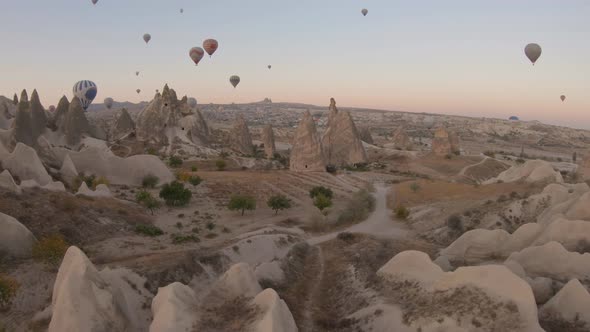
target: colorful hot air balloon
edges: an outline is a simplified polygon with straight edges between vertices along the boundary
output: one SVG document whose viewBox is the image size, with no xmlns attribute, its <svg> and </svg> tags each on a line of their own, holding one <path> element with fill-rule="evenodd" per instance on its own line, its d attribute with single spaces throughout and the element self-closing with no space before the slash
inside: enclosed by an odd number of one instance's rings
<svg viewBox="0 0 590 332">
<path fill-rule="evenodd" d="M 49 110 L 51 113 L 55 112 L 56 108 L 54 105 L 50 105 L 52 106 L 49 106 Z"/>
<path fill-rule="evenodd" d="M 560 98 L 563 103 L 566 99 L 566 96 L 565 95 L 561 95 Z"/>
<path fill-rule="evenodd" d="M 150 39 L 151 41 L 151 35 L 147 33 L 143 35 L 143 40 L 144 40 L 146 44 L 149 43 Z"/>
<path fill-rule="evenodd" d="M 361 12 L 363 15 L 364 16 L 366 16 L 368 14 L 368 10 L 366 9 L 362 9 Z"/>
<path fill-rule="evenodd" d="M 94 4 L 92 5 L 96 5 L 98 1 L 99 0 L 92 0 L 90 1 Z"/>
<path fill-rule="evenodd" d="M 203 48 L 210 56 L 210 57 L 215 53 L 218 48 L 218 44 L 217 40 L 213 39 L 208 39 L 203 42 Z"/>
<path fill-rule="evenodd" d="M 197 100 L 194 98 L 189 98 L 187 101 L 188 106 L 192 108 L 193 108 L 197 106 Z"/>
<path fill-rule="evenodd" d="M 235 89 L 237 86 L 240 82 L 240 77 L 236 75 L 234 75 L 230 77 L 230 82 L 233 86 Z"/>
<path fill-rule="evenodd" d="M 268 69 L 271 69 L 273 67 L 270 65 L 268 65 Z"/>
<path fill-rule="evenodd" d="M 202 48 L 198 47 L 194 47 L 190 49 L 189 54 L 190 57 L 197 66 L 199 62 L 200 62 L 204 55 L 204 52 Z"/>
<path fill-rule="evenodd" d="M 80 101 L 85 111 L 88 108 L 96 96 L 97 94 L 97 88 L 96 84 L 92 82 L 87 80 L 77 82 L 74 86 L 73 89 L 74 96 L 78 98 Z"/>
<path fill-rule="evenodd" d="M 138 89 L 136 91 L 138 95 L 141 91 L 141 89 Z"/>
<path fill-rule="evenodd" d="M 114 101 L 112 98 L 106 98 L 104 101 L 104 103 L 107 109 L 111 109 L 113 105 Z"/>
<path fill-rule="evenodd" d="M 540 57 L 542 53 L 542 49 L 541 48 L 538 44 L 532 43 L 525 46 L 525 54 L 527 58 L 532 62 L 533 66 Z"/>
</svg>

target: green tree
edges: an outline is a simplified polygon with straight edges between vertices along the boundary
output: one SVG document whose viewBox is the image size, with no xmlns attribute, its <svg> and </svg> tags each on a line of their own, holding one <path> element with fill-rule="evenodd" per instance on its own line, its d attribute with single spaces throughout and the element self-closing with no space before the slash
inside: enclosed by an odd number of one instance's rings
<svg viewBox="0 0 590 332">
<path fill-rule="evenodd" d="M 325 210 L 324 209 L 329 207 L 332 206 L 332 199 L 326 196 L 322 193 L 315 195 L 314 203 L 314 207 L 315 206 L 321 211 Z"/>
<path fill-rule="evenodd" d="M 280 195 L 274 195 L 269 198 L 267 202 L 268 207 L 275 211 L 275 214 L 278 214 L 279 210 L 289 209 L 292 205 L 292 201 L 290 199 L 283 195 L 279 194 Z"/>
<path fill-rule="evenodd" d="M 154 198 L 150 192 L 144 190 L 140 190 L 136 195 L 136 201 L 142 205 L 146 208 L 149 209 L 152 215 L 154 214 L 154 210 L 159 208 L 160 206 L 160 202 L 155 198 Z"/>
<path fill-rule="evenodd" d="M 232 196 L 228 205 L 228 209 L 234 211 L 241 211 L 241 215 L 244 215 L 245 209 L 250 211 L 256 209 L 256 201 L 253 196 L 245 195 L 235 195 Z"/>
<path fill-rule="evenodd" d="M 183 162 L 183 160 L 179 157 L 175 156 L 171 156 L 169 160 L 169 165 L 172 167 L 176 168 L 182 166 Z"/>
<path fill-rule="evenodd" d="M 320 194 L 331 200 L 333 197 L 333 191 L 329 188 L 328 188 L 321 186 L 316 186 L 310 190 L 310 196 L 312 199 L 316 198 Z"/>
<path fill-rule="evenodd" d="M 179 181 L 174 181 L 163 186 L 158 196 L 165 201 L 168 206 L 183 206 L 188 204 L 192 196 L 191 190 L 185 188 L 183 183 L 177 182 Z"/>
<path fill-rule="evenodd" d="M 218 171 L 224 171 L 226 167 L 226 164 L 225 160 L 220 159 L 221 160 L 217 160 L 215 163 L 216 166 Z"/>
<path fill-rule="evenodd" d="M 198 176 L 191 176 L 188 180 L 189 183 L 195 186 L 197 186 L 204 180 Z"/>
<path fill-rule="evenodd" d="M 142 181 L 142 186 L 145 188 L 155 188 L 157 185 L 159 181 L 159 179 L 157 176 L 150 174 L 149 174 L 145 176 Z"/>
</svg>

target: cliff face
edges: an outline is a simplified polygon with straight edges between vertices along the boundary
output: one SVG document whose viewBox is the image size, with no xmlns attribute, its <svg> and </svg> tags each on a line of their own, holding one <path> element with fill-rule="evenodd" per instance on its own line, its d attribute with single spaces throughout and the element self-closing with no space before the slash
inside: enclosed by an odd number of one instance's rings
<svg viewBox="0 0 590 332">
<path fill-rule="evenodd" d="M 326 168 L 326 164 L 323 152 L 322 143 L 316 130 L 315 124 L 309 111 L 307 111 L 296 130 L 290 160 L 290 170 L 295 171 L 325 172 Z"/>
</svg>

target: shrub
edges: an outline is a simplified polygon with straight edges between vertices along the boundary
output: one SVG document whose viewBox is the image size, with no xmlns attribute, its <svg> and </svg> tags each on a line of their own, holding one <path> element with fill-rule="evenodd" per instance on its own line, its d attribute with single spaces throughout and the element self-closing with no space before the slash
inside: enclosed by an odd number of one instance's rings
<svg viewBox="0 0 590 332">
<path fill-rule="evenodd" d="M 194 186 L 197 186 L 204 180 L 198 176 L 191 176 L 188 180 L 188 182 Z"/>
<path fill-rule="evenodd" d="M 353 195 L 348 203 L 346 208 L 342 211 L 338 218 L 337 223 L 347 223 L 358 222 L 366 219 L 372 211 L 374 211 L 376 202 L 374 197 L 366 190 L 360 190 Z"/>
<path fill-rule="evenodd" d="M 495 158 L 495 152 L 493 151 L 485 151 L 482 153 L 486 156 L 493 158 Z"/>
<path fill-rule="evenodd" d="M 226 167 L 226 163 L 225 160 L 220 159 L 215 162 L 216 167 L 218 171 L 224 171 Z"/>
<path fill-rule="evenodd" d="M 414 193 L 418 192 L 421 188 L 421 187 L 417 182 L 413 182 L 410 186 L 410 188 Z"/>
<path fill-rule="evenodd" d="M 191 190 L 186 189 L 182 183 L 175 181 L 164 185 L 159 193 L 159 197 L 165 201 L 168 206 L 183 206 L 188 204 L 192 196 Z"/>
<path fill-rule="evenodd" d="M 136 226 L 135 231 L 136 233 L 147 236 L 154 237 L 159 236 L 164 234 L 164 232 L 158 227 L 153 225 L 147 224 L 140 224 Z"/>
<path fill-rule="evenodd" d="M 321 194 L 326 197 L 330 199 L 334 198 L 333 197 L 333 191 L 329 188 L 328 188 L 321 186 L 316 186 L 310 190 L 310 196 L 312 199 Z"/>
<path fill-rule="evenodd" d="M 91 188 L 94 189 L 96 189 L 97 186 L 101 184 L 108 185 L 106 186 L 110 185 L 110 182 L 104 177 L 97 177 L 99 178 L 95 178 L 92 180 L 92 184 Z"/>
<path fill-rule="evenodd" d="M 445 157 L 445 159 L 449 159 L 448 160 L 452 159 L 453 155 L 451 154 L 446 154 Z"/>
<path fill-rule="evenodd" d="M 461 217 L 457 215 L 452 215 L 448 217 L 447 222 L 447 227 L 451 229 L 452 231 L 460 233 L 463 233 L 464 229 L 463 222 Z"/>
<path fill-rule="evenodd" d="M 244 215 L 245 210 L 256 210 L 256 201 L 254 197 L 246 195 L 233 195 L 228 204 L 228 209 L 234 211 L 241 211 L 241 215 Z"/>
<path fill-rule="evenodd" d="M 171 236 L 173 244 L 182 244 L 188 242 L 193 242 L 197 243 L 201 241 L 200 240 L 196 235 L 192 234 L 188 235 L 176 234 L 172 234 Z"/>
<path fill-rule="evenodd" d="M 198 170 L 197 166 L 192 166 L 191 169 L 192 172 L 197 172 Z"/>
<path fill-rule="evenodd" d="M 152 215 L 154 214 L 154 210 L 159 208 L 160 207 L 160 203 L 157 199 L 153 197 L 151 193 L 144 190 L 142 190 L 136 193 L 136 201 L 140 204 L 144 206 L 145 208 L 149 209 Z"/>
<path fill-rule="evenodd" d="M 329 173 L 333 174 L 337 172 L 337 168 L 333 165 L 327 165 L 326 167 L 326 171 Z"/>
<path fill-rule="evenodd" d="M 154 188 L 158 185 L 159 181 L 159 178 L 154 175 L 150 174 L 149 174 L 145 176 L 142 181 L 142 186 L 145 188 Z"/>
<path fill-rule="evenodd" d="M 328 197 L 323 194 L 324 193 L 320 193 L 315 196 L 314 202 L 314 206 L 315 206 L 321 211 L 325 211 L 323 210 L 329 207 L 332 206 L 332 202 L 331 198 Z"/>
<path fill-rule="evenodd" d="M 525 162 L 525 160 L 521 158 L 517 158 L 519 159 L 516 159 L 516 163 L 519 164 L 524 164 Z"/>
<path fill-rule="evenodd" d="M 175 168 L 182 166 L 183 162 L 183 161 L 180 157 L 176 156 L 171 156 L 169 159 L 169 166 Z"/>
<path fill-rule="evenodd" d="M 290 199 L 283 195 L 279 194 L 280 195 L 275 195 L 270 197 L 267 202 L 268 207 L 275 211 L 275 214 L 278 214 L 279 210 L 289 209 L 292 205 L 292 201 Z"/>
<path fill-rule="evenodd" d="M 64 256 L 68 248 L 68 244 L 62 236 L 58 234 L 54 234 L 43 238 L 33 245 L 32 251 L 33 257 L 37 260 L 52 266 L 57 267 L 60 263 Z"/>
<path fill-rule="evenodd" d="M 8 276 L 0 274 L 0 310 L 8 310 L 11 305 L 14 298 L 18 290 L 19 286 L 18 282 L 14 279 Z"/>
<path fill-rule="evenodd" d="M 191 177 L 191 175 L 190 173 L 181 171 L 177 171 L 175 175 L 176 175 L 176 177 L 177 181 L 184 182 L 188 182 Z"/>
<path fill-rule="evenodd" d="M 158 153 L 156 149 L 152 147 L 149 148 L 145 151 L 150 155 L 158 155 Z"/>
<path fill-rule="evenodd" d="M 395 214 L 398 219 L 402 219 L 404 220 L 408 218 L 410 214 L 410 211 L 404 206 L 398 206 L 395 210 Z"/>
<path fill-rule="evenodd" d="M 210 231 L 211 231 L 216 227 L 215 223 L 211 222 L 207 222 L 206 224 L 206 228 Z"/>
</svg>

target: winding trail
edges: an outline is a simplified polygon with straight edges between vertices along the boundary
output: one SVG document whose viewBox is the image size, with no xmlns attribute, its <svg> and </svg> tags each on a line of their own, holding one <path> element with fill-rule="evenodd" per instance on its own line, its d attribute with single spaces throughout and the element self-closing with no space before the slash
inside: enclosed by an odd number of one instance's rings
<svg viewBox="0 0 590 332">
<path fill-rule="evenodd" d="M 340 233 L 344 232 L 369 234 L 381 238 L 399 238 L 408 236 L 410 232 L 407 226 L 391 219 L 390 215 L 390 211 L 387 207 L 387 193 L 389 188 L 382 184 L 379 184 L 375 186 L 377 191 L 374 194 L 376 201 L 375 211 L 364 221 L 354 225 L 346 229 L 311 238 L 307 240 L 307 243 L 311 245 L 317 245 L 335 238 Z"/>
<path fill-rule="evenodd" d="M 321 288 L 320 290 L 321 283 L 324 277 L 325 269 L 324 259 L 321 247 L 317 246 L 318 251 L 317 256 L 317 263 L 319 266 L 319 271 L 316 277 L 312 287 L 308 293 L 304 304 L 303 321 L 299 324 L 300 332 L 309 332 L 318 331 L 315 327 L 315 321 L 313 316 L 316 305 L 317 298 L 320 294 Z"/>
</svg>

